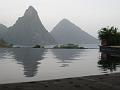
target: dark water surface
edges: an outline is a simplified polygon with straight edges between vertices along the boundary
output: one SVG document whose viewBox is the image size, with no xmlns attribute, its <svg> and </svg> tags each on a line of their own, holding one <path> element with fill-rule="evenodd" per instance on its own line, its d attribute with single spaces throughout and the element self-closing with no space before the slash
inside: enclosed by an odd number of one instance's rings
<svg viewBox="0 0 120 90">
<path fill-rule="evenodd" d="M 19 82 L 34 81 L 45 80 L 62 78 L 77 77 L 92 75 L 96 75 L 100 74 L 109 73 L 119 72 L 120 70 L 120 63 L 119 58 L 111 58 L 104 54 L 103 53 L 101 57 L 101 52 L 100 54 L 99 49 L 43 49 L 25 48 L 13 48 L 9 49 L 0 49 L 0 83 L 10 83 Z"/>
</svg>

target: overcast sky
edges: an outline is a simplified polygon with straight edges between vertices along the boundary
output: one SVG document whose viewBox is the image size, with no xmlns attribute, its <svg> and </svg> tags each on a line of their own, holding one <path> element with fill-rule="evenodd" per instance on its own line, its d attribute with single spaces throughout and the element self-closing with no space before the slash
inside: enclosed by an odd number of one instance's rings
<svg viewBox="0 0 120 90">
<path fill-rule="evenodd" d="M 48 31 L 51 31 L 56 24 L 64 18 L 66 18 L 73 22 L 73 23 L 77 25 L 85 31 L 94 36 L 97 37 L 97 32 L 101 27 L 112 26 L 117 26 L 119 29 L 120 25 L 120 0 L 0 0 L 0 23 L 1 23 L 7 26 L 10 26 L 14 24 L 18 18 L 19 17 L 23 16 L 24 13 L 27 8 L 31 5 L 35 7 L 39 14 L 39 16 L 44 25 Z"/>
</svg>

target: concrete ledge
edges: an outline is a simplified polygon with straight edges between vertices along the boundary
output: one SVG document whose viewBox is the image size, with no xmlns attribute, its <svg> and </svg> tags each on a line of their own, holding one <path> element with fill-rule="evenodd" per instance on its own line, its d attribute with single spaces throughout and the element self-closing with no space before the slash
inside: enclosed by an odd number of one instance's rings
<svg viewBox="0 0 120 90">
<path fill-rule="evenodd" d="M 120 90 L 120 73 L 115 73 L 117 74 L 108 74 L 102 75 L 90 76 L 84 77 L 70 78 L 58 80 L 54 80 L 42 81 L 31 82 L 21 83 L 8 84 L 4 84 L 0 85 L 0 90 Z"/>
</svg>

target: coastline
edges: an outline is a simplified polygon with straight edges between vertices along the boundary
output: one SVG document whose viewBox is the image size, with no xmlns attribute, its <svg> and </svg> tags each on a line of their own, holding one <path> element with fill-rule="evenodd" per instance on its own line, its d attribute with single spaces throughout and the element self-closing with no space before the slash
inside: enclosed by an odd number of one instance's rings
<svg viewBox="0 0 120 90">
<path fill-rule="evenodd" d="M 120 90 L 120 73 L 112 73 L 112 74 L 96 75 L 92 76 L 78 77 L 74 78 L 58 79 L 54 80 L 38 81 L 28 82 L 18 83 L 4 84 L 0 84 L 0 90 L 18 90 L 16 89 L 21 90 L 57 90 L 55 89 L 62 90 Z"/>
</svg>

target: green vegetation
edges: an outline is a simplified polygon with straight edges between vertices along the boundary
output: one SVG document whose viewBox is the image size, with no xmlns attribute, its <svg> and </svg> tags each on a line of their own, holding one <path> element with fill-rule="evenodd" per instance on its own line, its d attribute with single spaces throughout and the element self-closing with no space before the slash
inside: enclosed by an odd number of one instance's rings
<svg viewBox="0 0 120 90">
<path fill-rule="evenodd" d="M 13 45 L 12 44 L 8 44 L 4 39 L 0 39 L 0 48 L 11 48 Z"/>
<path fill-rule="evenodd" d="M 120 32 L 118 32 L 118 28 L 111 26 L 113 27 L 109 27 L 103 28 L 102 29 L 98 31 L 99 36 L 98 36 L 101 41 L 101 44 L 104 46 L 119 45 L 120 45 Z"/>
<path fill-rule="evenodd" d="M 45 47 L 40 45 L 36 45 L 32 48 L 43 48 Z"/>
<path fill-rule="evenodd" d="M 64 44 L 66 45 L 62 45 L 58 46 L 57 44 L 54 48 L 56 48 L 59 49 L 57 48 L 62 49 L 84 49 L 84 47 L 79 47 L 79 45 L 71 44 Z"/>
</svg>

